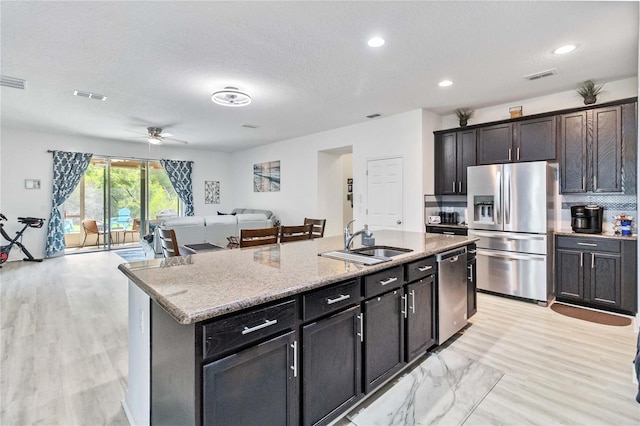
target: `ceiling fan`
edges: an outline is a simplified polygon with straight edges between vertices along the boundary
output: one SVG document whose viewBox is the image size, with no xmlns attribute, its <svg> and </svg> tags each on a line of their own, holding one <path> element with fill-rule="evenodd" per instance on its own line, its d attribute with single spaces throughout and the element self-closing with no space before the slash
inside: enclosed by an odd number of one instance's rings
<svg viewBox="0 0 640 426">
<path fill-rule="evenodd" d="M 150 144 L 159 145 L 163 144 L 164 141 L 171 142 L 176 142 L 184 144 L 188 144 L 189 142 L 173 138 L 171 133 L 163 132 L 163 129 L 158 127 L 147 127 L 147 133 L 146 138 Z"/>
</svg>

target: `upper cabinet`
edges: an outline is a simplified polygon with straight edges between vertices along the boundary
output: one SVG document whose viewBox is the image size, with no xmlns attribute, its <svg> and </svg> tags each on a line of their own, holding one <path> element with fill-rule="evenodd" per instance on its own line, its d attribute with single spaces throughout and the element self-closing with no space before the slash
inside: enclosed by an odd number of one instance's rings
<svg viewBox="0 0 640 426">
<path fill-rule="evenodd" d="M 434 151 L 435 167 L 435 195 L 441 195 L 466 194 L 467 182 L 467 167 L 476 165 L 476 130 L 463 130 L 461 131 L 444 133 L 436 135 Z"/>
<path fill-rule="evenodd" d="M 559 133 L 561 148 L 561 177 L 560 184 L 562 193 L 615 192 L 635 193 L 636 181 L 637 136 L 636 113 L 636 103 L 611 106 L 561 115 Z"/>
<path fill-rule="evenodd" d="M 546 117 L 505 123 L 484 127 L 478 129 L 478 164 L 490 164 L 527 161 L 556 160 L 556 116 Z"/>
</svg>

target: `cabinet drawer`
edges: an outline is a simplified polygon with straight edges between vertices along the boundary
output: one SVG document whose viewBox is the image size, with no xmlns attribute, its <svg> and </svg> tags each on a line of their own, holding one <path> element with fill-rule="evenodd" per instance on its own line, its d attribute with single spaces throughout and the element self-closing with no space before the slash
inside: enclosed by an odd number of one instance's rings
<svg viewBox="0 0 640 426">
<path fill-rule="evenodd" d="M 245 345 L 276 333 L 293 327 L 295 320 L 295 302 L 292 300 L 275 305 L 256 309 L 203 325 L 203 358 L 207 358 Z"/>
<path fill-rule="evenodd" d="M 406 264 L 406 276 L 408 282 L 412 282 L 433 274 L 436 272 L 436 263 L 435 256 L 431 256 L 426 258 Z"/>
<path fill-rule="evenodd" d="M 612 252 L 620 253 L 621 249 L 620 241 L 615 239 L 571 237 L 563 237 L 559 236 L 557 239 L 557 248 L 574 249 L 585 251 Z"/>
<path fill-rule="evenodd" d="M 365 297 L 370 297 L 397 288 L 404 284 L 404 269 L 402 265 L 364 277 L 364 291 Z"/>
<path fill-rule="evenodd" d="M 359 303 L 360 299 L 360 286 L 359 281 L 355 280 L 350 282 L 330 286 L 307 294 L 302 297 L 303 320 L 309 320 L 328 313 L 333 312 L 350 305 Z"/>
</svg>

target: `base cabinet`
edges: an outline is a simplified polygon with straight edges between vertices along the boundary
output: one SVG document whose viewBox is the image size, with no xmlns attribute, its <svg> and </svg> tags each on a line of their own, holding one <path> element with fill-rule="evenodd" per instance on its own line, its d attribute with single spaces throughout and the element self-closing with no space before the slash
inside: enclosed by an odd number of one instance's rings
<svg viewBox="0 0 640 426">
<path fill-rule="evenodd" d="M 636 241 L 630 240 L 580 237 L 558 236 L 556 240 L 556 266 L 557 300 L 584 304 L 603 309 L 633 313 L 637 312 L 637 278 Z"/>
<path fill-rule="evenodd" d="M 303 425 L 326 424 L 341 414 L 362 396 L 361 385 L 361 334 L 362 320 L 360 308 L 354 307 L 340 313 L 302 327 L 303 354 L 302 391 L 303 395 L 302 414 Z M 261 424 L 279 424 L 265 422 Z"/>
<path fill-rule="evenodd" d="M 364 302 L 364 371 L 365 379 L 364 390 L 366 394 L 402 368 L 404 361 L 404 296 L 402 288 Z"/>
<path fill-rule="evenodd" d="M 406 317 L 406 360 L 409 362 L 423 354 L 431 347 L 435 344 L 435 312 L 434 308 L 435 282 L 435 275 L 431 275 L 427 277 L 406 286 L 406 296 L 407 300 Z"/>
<path fill-rule="evenodd" d="M 203 424 L 208 425 L 246 426 L 251 425 L 298 425 L 298 394 L 297 377 L 298 373 L 297 344 L 294 331 L 259 345 L 213 362 L 205 366 L 203 370 Z M 233 391 L 238 388 L 238 384 L 242 384 L 242 392 Z"/>
</svg>

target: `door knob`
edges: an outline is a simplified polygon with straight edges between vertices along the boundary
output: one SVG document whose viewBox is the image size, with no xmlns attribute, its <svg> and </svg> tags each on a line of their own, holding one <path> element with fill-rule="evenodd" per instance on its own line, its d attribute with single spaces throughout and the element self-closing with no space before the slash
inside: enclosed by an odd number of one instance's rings
<svg viewBox="0 0 640 426">
<path fill-rule="evenodd" d="M 397 220 L 397 222 L 395 222 L 399 225 L 403 223 L 402 222 L 401 220 Z"/>
</svg>

